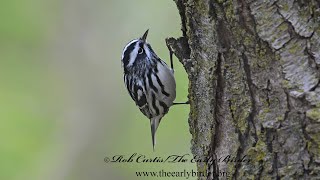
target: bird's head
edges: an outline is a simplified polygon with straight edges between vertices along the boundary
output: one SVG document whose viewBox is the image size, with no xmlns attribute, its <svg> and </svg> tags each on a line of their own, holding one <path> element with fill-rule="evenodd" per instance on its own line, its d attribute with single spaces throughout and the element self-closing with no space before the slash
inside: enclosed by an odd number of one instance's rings
<svg viewBox="0 0 320 180">
<path fill-rule="evenodd" d="M 146 31 L 140 38 L 130 41 L 125 47 L 122 54 L 122 66 L 125 68 L 130 68 L 135 65 L 135 63 L 139 62 L 146 63 L 152 63 L 153 56 L 156 56 L 149 43 L 147 43 L 147 39 L 148 31 L 150 30 L 146 30 Z"/>
</svg>

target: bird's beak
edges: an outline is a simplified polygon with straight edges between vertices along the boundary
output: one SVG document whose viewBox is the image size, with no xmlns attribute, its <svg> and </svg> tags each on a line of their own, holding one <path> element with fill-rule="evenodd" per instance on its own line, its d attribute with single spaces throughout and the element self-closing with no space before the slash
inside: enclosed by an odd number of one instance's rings
<svg viewBox="0 0 320 180">
<path fill-rule="evenodd" d="M 149 29 L 147 30 L 146 31 L 140 39 L 144 41 L 146 41 L 146 40 L 148 33 Z"/>
</svg>

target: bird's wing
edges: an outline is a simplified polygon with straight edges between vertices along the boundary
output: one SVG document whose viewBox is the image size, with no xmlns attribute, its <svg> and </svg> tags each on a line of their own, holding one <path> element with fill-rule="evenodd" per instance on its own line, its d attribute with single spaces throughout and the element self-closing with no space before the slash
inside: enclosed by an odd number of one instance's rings
<svg viewBox="0 0 320 180">
<path fill-rule="evenodd" d="M 149 70 L 144 79 L 146 79 L 146 87 L 148 87 L 147 92 L 147 99 L 149 106 L 150 111 L 153 116 L 154 117 L 160 115 L 164 116 L 163 115 L 167 113 L 174 100 L 176 95 L 175 90 L 176 86 L 173 74 L 170 70 L 166 65 L 161 63 L 157 63 L 157 66 L 154 68 Z"/>
<path fill-rule="evenodd" d="M 166 65 L 164 61 L 160 61 L 163 63 L 159 63 L 157 64 L 157 68 L 156 85 L 157 83 L 160 91 L 161 91 L 161 95 L 159 98 L 169 106 L 171 106 L 176 97 L 176 85 L 173 73 L 171 69 Z"/>
</svg>

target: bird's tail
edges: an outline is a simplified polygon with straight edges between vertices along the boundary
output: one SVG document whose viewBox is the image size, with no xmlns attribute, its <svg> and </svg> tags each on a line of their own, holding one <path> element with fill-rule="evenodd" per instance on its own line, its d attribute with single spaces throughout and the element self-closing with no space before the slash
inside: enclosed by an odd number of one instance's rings
<svg viewBox="0 0 320 180">
<path fill-rule="evenodd" d="M 161 118 L 157 117 L 155 117 L 150 120 L 151 132 L 152 138 L 153 150 L 153 152 L 155 147 L 156 141 L 155 134 L 159 125 Z"/>
</svg>

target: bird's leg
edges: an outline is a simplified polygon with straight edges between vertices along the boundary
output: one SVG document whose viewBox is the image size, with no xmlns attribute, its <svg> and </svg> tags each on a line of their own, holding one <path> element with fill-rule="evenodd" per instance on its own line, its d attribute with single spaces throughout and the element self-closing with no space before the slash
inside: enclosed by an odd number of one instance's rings
<svg viewBox="0 0 320 180">
<path fill-rule="evenodd" d="M 174 73 L 173 60 L 173 52 L 170 45 L 169 46 L 167 42 L 168 51 L 169 49 L 170 62 L 171 68 Z M 179 102 L 175 103 L 175 102 L 171 105 L 177 105 L 190 104 L 189 100 L 185 102 Z"/>
<path fill-rule="evenodd" d="M 179 105 L 186 104 L 190 104 L 190 103 L 189 99 L 188 101 L 184 102 L 173 103 L 173 105 Z"/>
<path fill-rule="evenodd" d="M 169 51 L 170 61 L 172 71 L 174 71 L 173 64 L 173 53 L 170 46 L 167 46 Z"/>
</svg>

